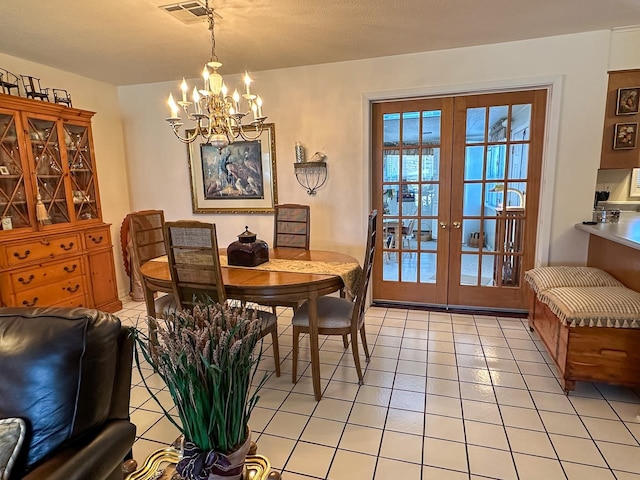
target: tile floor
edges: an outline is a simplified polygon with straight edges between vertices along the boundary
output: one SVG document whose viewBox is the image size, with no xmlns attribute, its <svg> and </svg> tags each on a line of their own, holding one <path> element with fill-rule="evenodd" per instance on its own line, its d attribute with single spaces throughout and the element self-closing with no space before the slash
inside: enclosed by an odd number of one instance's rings
<svg viewBox="0 0 640 480">
<path fill-rule="evenodd" d="M 379 480 L 519 479 L 640 480 L 640 391 L 597 384 L 579 383 L 577 390 L 567 397 L 563 394 L 542 344 L 521 319 L 441 313 L 371 307 L 367 312 L 368 341 L 372 355 L 365 374 L 365 385 L 359 387 L 350 349 L 344 351 L 340 337 L 322 337 L 320 354 L 323 398 L 318 404 L 313 398 L 307 339 L 303 337 L 299 370 L 302 376 L 296 385 L 291 383 L 291 309 L 279 313 L 280 352 L 283 376 L 275 377 L 270 347 L 265 342 L 265 355 L 261 365 L 269 376 L 251 420 L 254 440 L 258 442 L 259 452 L 269 458 L 274 468 L 282 471 L 284 480 L 320 479 Z M 142 384 L 139 373 L 134 371 L 131 399 L 131 419 L 138 427 L 133 456 L 140 462 L 153 450 L 159 449 L 177 437 L 178 432 L 162 414 Z M 132 324 L 144 317 L 144 303 L 128 302 L 118 314 L 124 323 Z M 161 381 L 147 368 L 142 372 L 165 406 L 171 407 L 171 400 Z"/>
</svg>

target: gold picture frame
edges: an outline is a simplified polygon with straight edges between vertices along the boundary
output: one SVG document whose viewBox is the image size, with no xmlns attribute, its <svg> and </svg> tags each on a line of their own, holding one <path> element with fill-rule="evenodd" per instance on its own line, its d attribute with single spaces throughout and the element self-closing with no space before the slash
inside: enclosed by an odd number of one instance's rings
<svg viewBox="0 0 640 480">
<path fill-rule="evenodd" d="M 273 213 L 277 198 L 276 158 L 275 149 L 275 125 L 271 123 L 262 125 L 262 134 L 257 140 L 251 141 L 238 140 L 221 150 L 211 145 L 194 142 L 188 145 L 192 207 L 193 213 L 209 214 L 213 213 L 226 214 L 249 213 Z"/>
</svg>

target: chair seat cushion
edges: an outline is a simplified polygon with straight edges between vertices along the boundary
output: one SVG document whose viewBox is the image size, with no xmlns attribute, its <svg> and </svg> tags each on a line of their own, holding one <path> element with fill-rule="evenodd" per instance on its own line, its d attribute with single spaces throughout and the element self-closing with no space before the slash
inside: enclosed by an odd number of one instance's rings
<svg viewBox="0 0 640 480">
<path fill-rule="evenodd" d="M 265 331 L 277 323 L 277 317 L 270 312 L 261 310 L 256 310 L 258 317 L 261 321 L 261 332 L 265 333 Z M 250 311 L 253 309 L 249 309 Z"/>
<path fill-rule="evenodd" d="M 12 468 L 18 456 L 26 434 L 26 425 L 23 419 L 17 418 L 9 418 L 5 419 L 0 419 L 0 479 L 5 480 L 9 480 Z"/>
<path fill-rule="evenodd" d="M 597 268 L 591 267 L 569 266 L 550 266 L 534 268 L 525 272 L 524 278 L 530 285 L 532 289 L 536 294 L 552 288 L 563 287 L 623 287 L 624 285 L 606 272 Z"/>
<path fill-rule="evenodd" d="M 563 324 L 573 327 L 579 326 L 600 327 L 640 328 L 640 293 L 624 287 L 562 287 L 546 290 L 538 296 L 540 300 L 547 305 Z"/>
<path fill-rule="evenodd" d="M 354 303 L 343 298 L 328 296 L 320 296 L 317 300 L 318 323 L 319 329 L 335 329 L 346 328 L 350 326 Z M 294 315 L 292 322 L 294 326 L 306 327 L 309 325 L 308 306 L 308 302 L 304 302 Z"/>
</svg>

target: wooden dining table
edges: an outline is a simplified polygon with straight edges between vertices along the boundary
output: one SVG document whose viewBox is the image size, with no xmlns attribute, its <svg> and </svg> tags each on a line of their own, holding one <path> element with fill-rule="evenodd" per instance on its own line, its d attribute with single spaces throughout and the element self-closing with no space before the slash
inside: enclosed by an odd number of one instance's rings
<svg viewBox="0 0 640 480">
<path fill-rule="evenodd" d="M 317 298 L 340 290 L 346 286 L 340 275 L 286 271 L 274 271 L 248 267 L 222 266 L 222 275 L 227 297 L 245 302 L 262 303 L 284 300 L 289 301 L 308 300 L 312 375 L 314 394 L 317 401 L 321 400 L 319 349 L 317 309 Z M 172 292 L 172 286 L 169 266 L 165 256 L 144 263 L 140 270 L 144 280 L 145 296 L 148 315 L 155 316 L 154 291 Z M 357 260 L 349 255 L 336 252 L 291 248 L 270 249 L 270 260 L 296 260 L 308 262 L 322 262 L 336 264 L 354 264 L 359 268 Z M 226 249 L 220 249 L 220 256 L 226 255 Z"/>
</svg>

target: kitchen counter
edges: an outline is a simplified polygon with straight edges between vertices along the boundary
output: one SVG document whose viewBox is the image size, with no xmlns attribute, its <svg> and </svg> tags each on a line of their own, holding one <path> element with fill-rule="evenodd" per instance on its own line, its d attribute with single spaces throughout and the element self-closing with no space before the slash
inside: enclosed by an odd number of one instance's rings
<svg viewBox="0 0 640 480">
<path fill-rule="evenodd" d="M 621 212 L 619 223 L 599 223 L 595 225 L 587 225 L 580 223 L 575 225 L 577 229 L 588 233 L 640 251 L 640 213 L 636 212 Z"/>
</svg>

